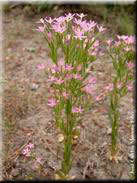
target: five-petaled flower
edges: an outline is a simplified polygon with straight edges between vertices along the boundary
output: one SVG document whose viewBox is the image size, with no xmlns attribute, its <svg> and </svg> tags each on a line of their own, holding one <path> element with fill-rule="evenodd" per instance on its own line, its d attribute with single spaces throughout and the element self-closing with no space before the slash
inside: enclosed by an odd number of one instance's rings
<svg viewBox="0 0 137 183">
<path fill-rule="evenodd" d="M 135 66 L 134 65 L 132 62 L 129 62 L 127 65 L 128 68 L 131 69 Z"/>
<path fill-rule="evenodd" d="M 84 110 L 80 107 L 73 107 L 72 109 L 72 113 L 82 113 Z"/>
<path fill-rule="evenodd" d="M 45 68 L 45 64 L 38 64 L 37 67 L 37 69 L 41 70 Z"/>
<path fill-rule="evenodd" d="M 58 104 L 57 103 L 56 99 L 52 98 L 48 100 L 48 106 L 53 107 L 54 107 Z"/>
<path fill-rule="evenodd" d="M 45 28 L 45 24 L 44 26 L 40 26 L 35 30 L 39 32 L 44 32 Z"/>
<path fill-rule="evenodd" d="M 50 24 L 52 24 L 54 21 L 55 20 L 50 17 L 49 19 L 45 18 L 45 21 L 49 23 Z"/>
<path fill-rule="evenodd" d="M 67 22 L 71 21 L 73 18 L 75 14 L 67 13 L 69 14 L 65 14 L 66 17 L 65 18 Z"/>
<path fill-rule="evenodd" d="M 105 31 L 106 29 L 107 28 L 103 28 L 101 25 L 100 28 L 97 24 L 98 31 L 101 32 Z"/>
<path fill-rule="evenodd" d="M 82 19 L 83 18 L 86 16 L 88 16 L 82 13 L 78 14 L 75 14 Z"/>
<path fill-rule="evenodd" d="M 84 33 L 79 27 L 75 29 L 74 28 L 75 36 L 74 37 L 81 40 L 87 37 L 83 35 L 85 34 Z"/>
</svg>

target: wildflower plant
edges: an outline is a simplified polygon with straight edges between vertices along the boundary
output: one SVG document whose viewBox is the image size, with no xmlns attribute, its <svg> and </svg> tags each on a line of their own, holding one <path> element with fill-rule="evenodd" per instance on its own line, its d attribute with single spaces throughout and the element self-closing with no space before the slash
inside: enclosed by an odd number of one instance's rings
<svg viewBox="0 0 137 183">
<path fill-rule="evenodd" d="M 108 53 L 110 56 L 112 60 L 113 66 L 115 71 L 115 75 L 113 79 L 113 84 L 107 88 L 110 93 L 109 94 L 109 112 L 108 112 L 112 128 L 111 141 L 111 154 L 110 159 L 115 161 L 119 160 L 117 155 L 118 151 L 118 145 L 117 141 L 118 137 L 118 133 L 120 118 L 120 114 L 119 109 L 121 96 L 122 97 L 126 95 L 128 91 L 132 91 L 133 87 L 133 83 L 132 82 L 134 78 L 134 69 L 133 71 L 134 66 L 135 52 L 134 54 L 135 48 L 135 37 L 133 36 L 121 36 L 117 35 L 117 41 L 107 40 L 108 48 Z"/>
<path fill-rule="evenodd" d="M 73 14 L 69 13 L 54 19 L 50 18 L 40 19 L 39 23 L 40 25 L 37 29 L 37 31 L 42 32 L 44 37 L 48 44 L 50 51 L 51 64 L 49 68 L 45 70 L 46 75 L 47 73 L 48 78 L 47 82 L 49 89 L 50 96 L 48 100 L 48 106 L 52 109 L 54 118 L 56 122 L 56 126 L 59 128 L 64 137 L 64 152 L 63 159 L 60 172 L 58 170 L 58 176 L 62 179 L 68 179 L 69 174 L 72 164 L 72 140 L 74 136 L 77 126 L 81 120 L 83 114 L 88 107 L 91 101 L 95 102 L 95 87 L 96 79 L 90 72 L 90 67 L 93 61 L 95 61 L 100 52 L 99 51 L 99 37 L 104 30 L 105 30 L 102 26 L 98 26 L 96 22 L 90 21 L 85 20 L 85 15 L 83 13 L 79 14 Z M 40 69 L 45 68 L 44 64 L 37 67 Z M 60 47 L 61 53 L 59 50 Z"/>
</svg>

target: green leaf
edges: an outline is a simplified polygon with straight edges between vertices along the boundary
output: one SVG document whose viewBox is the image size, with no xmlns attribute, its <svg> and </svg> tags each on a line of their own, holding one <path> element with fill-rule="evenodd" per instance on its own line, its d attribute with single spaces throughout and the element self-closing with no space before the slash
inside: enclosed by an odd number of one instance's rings
<svg viewBox="0 0 137 183">
<path fill-rule="evenodd" d="M 133 75 L 129 75 L 128 78 L 128 80 L 133 80 L 134 79 Z"/>
<path fill-rule="evenodd" d="M 127 88 L 125 87 L 123 87 L 121 91 L 121 96 L 125 96 L 127 92 Z"/>
<path fill-rule="evenodd" d="M 113 64 L 114 68 L 118 73 L 118 66 L 116 61 L 114 59 Z"/>
<path fill-rule="evenodd" d="M 67 114 L 71 113 L 71 111 L 72 105 L 70 100 L 68 99 L 67 98 L 66 105 L 66 114 L 69 115 Z"/>
</svg>

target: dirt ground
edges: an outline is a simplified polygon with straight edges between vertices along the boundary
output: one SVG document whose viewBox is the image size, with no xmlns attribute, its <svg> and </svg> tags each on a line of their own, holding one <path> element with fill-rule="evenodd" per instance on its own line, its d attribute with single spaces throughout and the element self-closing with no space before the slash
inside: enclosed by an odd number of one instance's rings
<svg viewBox="0 0 137 183">
<path fill-rule="evenodd" d="M 48 94 L 46 86 L 46 79 L 44 74 L 45 73 L 37 70 L 36 65 L 42 63 L 49 63 L 48 49 L 46 43 L 41 34 L 35 31 L 36 23 L 42 15 L 31 17 L 23 15 L 17 7 L 15 10 L 3 15 L 3 30 L 4 38 L 3 42 L 4 64 L 4 70 L 6 83 L 4 85 L 4 109 L 3 113 L 4 127 L 4 134 L 3 138 L 4 142 L 4 153 L 5 151 L 3 170 L 3 179 L 22 180 L 38 179 L 42 180 L 46 179 L 54 179 L 54 174 L 60 167 L 62 156 L 62 144 L 57 141 L 60 133 L 56 128 L 52 116 L 52 114 L 46 103 Z M 121 161 L 117 164 L 108 160 L 108 144 L 110 144 L 111 138 L 109 131 L 110 125 L 107 114 L 108 104 L 107 98 L 103 101 L 92 107 L 90 111 L 83 116 L 83 122 L 79 125 L 80 131 L 80 137 L 73 143 L 73 164 L 70 174 L 75 177 L 75 179 L 99 180 L 106 179 L 129 179 L 130 164 L 129 160 L 130 142 L 130 113 L 133 108 L 133 93 L 128 93 L 121 101 L 121 116 L 119 134 L 120 153 Z M 111 61 L 104 56 L 101 60 L 98 60 L 93 63 L 93 72 L 99 81 L 96 86 L 99 94 L 101 87 L 111 82 L 112 80 L 113 69 Z M 30 142 L 34 144 L 29 158 L 22 155 L 23 148 Z M 40 157 L 43 160 L 40 164 L 36 159 Z"/>
</svg>

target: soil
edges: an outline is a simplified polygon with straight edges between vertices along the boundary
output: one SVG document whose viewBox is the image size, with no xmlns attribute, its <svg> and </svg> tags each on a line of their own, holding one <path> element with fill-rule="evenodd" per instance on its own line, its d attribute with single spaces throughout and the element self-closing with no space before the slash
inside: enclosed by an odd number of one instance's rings
<svg viewBox="0 0 137 183">
<path fill-rule="evenodd" d="M 7 82 L 3 85 L 4 89 L 4 105 L 5 107 L 3 117 L 5 123 L 4 128 L 4 134 L 3 138 L 4 142 L 4 153 L 5 151 L 3 170 L 3 179 L 18 180 L 22 180 L 41 179 L 39 180 L 55 179 L 54 174 L 60 167 L 62 156 L 62 143 L 58 143 L 59 130 L 57 130 L 50 110 L 47 106 L 47 102 L 48 92 L 46 86 L 46 78 L 44 73 L 37 70 L 36 66 L 41 63 L 45 63 L 49 64 L 49 55 L 47 45 L 41 34 L 35 31 L 36 23 L 43 15 L 31 16 L 25 16 L 18 7 L 13 9 L 15 10 L 3 15 L 3 33 L 4 73 L 5 71 L 4 77 Z M 111 136 L 108 132 L 110 128 L 110 124 L 107 113 L 108 105 L 107 97 L 101 102 L 92 107 L 88 112 L 84 114 L 82 123 L 79 125 L 80 131 L 80 136 L 73 145 L 73 163 L 70 175 L 75 177 L 74 179 L 100 180 L 121 179 L 129 179 L 130 163 L 128 158 L 130 150 L 130 112 L 133 108 L 133 93 L 129 93 L 124 97 L 122 98 L 120 107 L 121 115 L 119 134 L 119 140 L 121 161 L 117 163 L 111 162 L 108 158 L 109 145 L 111 141 Z M 98 82 L 96 86 L 100 94 L 101 87 L 111 82 L 112 80 L 113 69 L 111 61 L 104 56 L 99 60 L 95 61 L 93 64 L 93 73 L 96 75 Z M 30 157 L 26 157 L 22 155 L 23 148 L 30 142 L 34 144 Z M 36 161 L 39 156 L 43 159 L 41 164 Z M 55 11 L 56 16 L 60 14 L 60 11 Z"/>
</svg>

